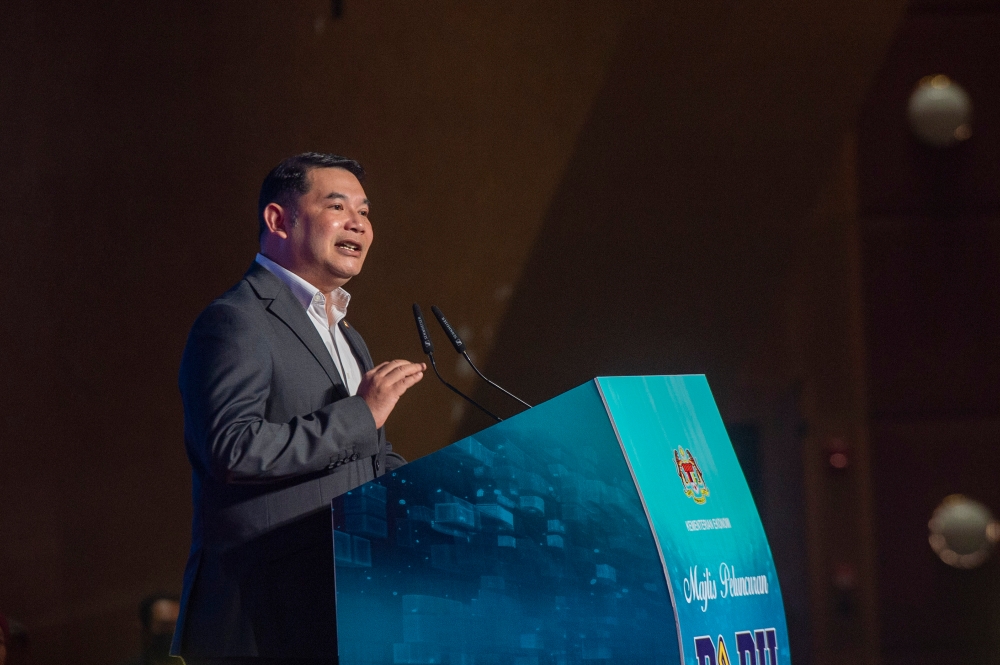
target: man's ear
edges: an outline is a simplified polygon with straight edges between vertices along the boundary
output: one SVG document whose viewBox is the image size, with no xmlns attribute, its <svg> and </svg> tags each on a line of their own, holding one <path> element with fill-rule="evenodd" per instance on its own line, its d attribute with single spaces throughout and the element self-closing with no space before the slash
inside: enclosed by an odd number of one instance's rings
<svg viewBox="0 0 1000 665">
<path fill-rule="evenodd" d="M 292 223 L 291 211 L 285 209 L 277 203 L 271 202 L 265 208 L 263 212 L 264 221 L 270 233 L 272 233 L 283 239 L 288 238 L 288 229 Z"/>
</svg>

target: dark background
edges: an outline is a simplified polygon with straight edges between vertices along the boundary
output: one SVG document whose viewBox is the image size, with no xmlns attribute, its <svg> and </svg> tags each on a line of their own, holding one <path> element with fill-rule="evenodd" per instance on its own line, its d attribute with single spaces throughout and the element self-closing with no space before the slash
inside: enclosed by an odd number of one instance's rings
<svg viewBox="0 0 1000 665">
<path fill-rule="evenodd" d="M 183 451 L 176 370 L 188 328 L 200 309 L 239 278 L 256 250 L 255 202 L 260 180 L 280 158 L 308 149 L 345 153 L 365 163 L 377 239 L 363 275 L 351 282 L 351 317 L 378 359 L 419 356 L 409 303 L 440 304 L 488 373 L 530 401 L 544 400 L 599 374 L 706 373 L 750 473 L 780 571 L 796 663 L 993 663 L 1000 641 L 997 560 L 971 572 L 949 569 L 927 546 L 927 519 L 944 495 L 962 491 L 1000 512 L 1000 350 L 1000 230 L 1000 52 L 1000 2 L 712 0 L 697 3 L 593 0 L 500 3 L 344 1 L 342 17 L 322 0 L 134 3 L 7 0 L 0 8 L 0 260 L 2 272 L 0 458 L 0 609 L 27 624 L 34 663 L 113 663 L 138 649 L 137 601 L 154 589 L 178 590 L 189 541 L 190 479 Z M 391 439 L 407 457 L 417 458 L 487 424 L 429 379 L 409 392 L 389 422 Z M 971 140 L 936 151 L 916 143 L 906 126 L 905 101 L 921 76 L 945 72 L 966 87 L 976 107 Z M 445 372 L 466 389 L 477 385 L 437 338 Z M 829 467 L 829 453 L 844 450 L 851 464 L 841 472 Z M 516 410 L 490 392 L 476 394 L 506 414 Z"/>
</svg>

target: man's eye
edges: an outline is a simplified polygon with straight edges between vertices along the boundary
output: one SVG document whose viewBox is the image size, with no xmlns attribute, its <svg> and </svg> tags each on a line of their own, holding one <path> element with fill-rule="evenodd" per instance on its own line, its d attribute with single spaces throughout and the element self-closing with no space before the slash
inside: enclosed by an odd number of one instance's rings
<svg viewBox="0 0 1000 665">
<path fill-rule="evenodd" d="M 361 215 L 367 217 L 369 213 L 367 210 L 363 210 L 358 213 Z"/>
</svg>

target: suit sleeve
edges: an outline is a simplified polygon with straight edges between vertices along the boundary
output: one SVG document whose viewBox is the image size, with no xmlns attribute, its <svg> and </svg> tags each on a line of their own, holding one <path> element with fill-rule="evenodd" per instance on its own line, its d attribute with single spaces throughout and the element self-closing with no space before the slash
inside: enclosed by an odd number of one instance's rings
<svg viewBox="0 0 1000 665">
<path fill-rule="evenodd" d="M 194 324 L 181 364 L 180 385 L 185 415 L 185 435 L 193 462 L 199 463 L 219 481 L 229 483 L 262 483 L 282 481 L 296 476 L 324 471 L 345 462 L 378 454 L 378 434 L 372 414 L 362 398 L 354 396 L 338 400 L 311 413 L 293 418 L 287 422 L 272 422 L 266 419 L 266 407 L 271 388 L 272 356 L 268 340 L 244 311 L 218 302 L 206 310 Z"/>
</svg>

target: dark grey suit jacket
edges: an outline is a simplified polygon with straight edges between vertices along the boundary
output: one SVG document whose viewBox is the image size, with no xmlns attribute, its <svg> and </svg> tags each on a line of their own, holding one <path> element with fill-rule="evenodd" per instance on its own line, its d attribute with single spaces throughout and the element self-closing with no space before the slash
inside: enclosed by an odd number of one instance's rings
<svg viewBox="0 0 1000 665">
<path fill-rule="evenodd" d="M 186 450 L 193 470 L 193 533 L 173 651 L 189 659 L 240 657 L 301 658 L 329 657 L 336 641 L 333 632 L 332 542 L 329 513 L 330 500 L 404 462 L 394 453 L 361 397 L 349 395 L 325 345 L 299 302 L 280 279 L 255 262 L 239 284 L 215 301 L 198 317 L 189 336 L 180 368 Z M 361 336 L 344 321 L 340 326 L 364 372 L 374 365 Z"/>
</svg>

